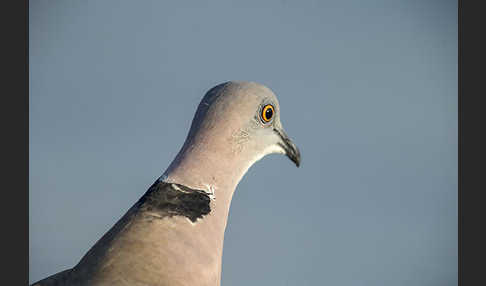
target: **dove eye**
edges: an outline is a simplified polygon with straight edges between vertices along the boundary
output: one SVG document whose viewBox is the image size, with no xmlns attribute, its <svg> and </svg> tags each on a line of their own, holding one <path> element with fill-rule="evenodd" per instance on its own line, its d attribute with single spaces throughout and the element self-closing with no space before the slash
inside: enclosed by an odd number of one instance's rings
<svg viewBox="0 0 486 286">
<path fill-rule="evenodd" d="M 261 118 L 264 123 L 269 123 L 274 115 L 274 107 L 270 104 L 268 104 L 264 106 L 261 112 Z"/>
</svg>

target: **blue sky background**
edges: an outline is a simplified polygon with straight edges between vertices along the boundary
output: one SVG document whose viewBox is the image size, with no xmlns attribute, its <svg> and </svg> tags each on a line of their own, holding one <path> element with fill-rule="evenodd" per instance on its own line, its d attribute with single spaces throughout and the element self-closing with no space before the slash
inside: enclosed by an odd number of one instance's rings
<svg viewBox="0 0 486 286">
<path fill-rule="evenodd" d="M 281 106 L 283 126 L 303 152 L 302 166 L 298 169 L 284 156 L 271 155 L 254 165 L 240 183 L 233 199 L 225 238 L 222 285 L 457 285 L 457 1 L 376 0 L 308 1 L 272 1 L 91 1 L 30 1 L 30 146 L 30 224 L 30 282 L 74 266 L 89 248 L 107 231 L 162 173 L 181 147 L 200 99 L 209 88 L 227 80 L 250 80 L 265 84 L 277 94 Z"/>
</svg>

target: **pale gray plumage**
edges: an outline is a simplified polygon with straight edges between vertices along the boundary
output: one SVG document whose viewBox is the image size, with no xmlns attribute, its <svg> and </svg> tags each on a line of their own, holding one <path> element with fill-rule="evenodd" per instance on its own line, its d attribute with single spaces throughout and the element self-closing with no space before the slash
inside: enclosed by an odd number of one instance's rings
<svg viewBox="0 0 486 286">
<path fill-rule="evenodd" d="M 251 82 L 227 82 L 213 88 L 207 92 L 198 107 L 185 143 L 174 160 L 165 172 L 146 193 L 88 252 L 76 266 L 33 284 L 38 285 L 167 285 L 171 286 L 194 285 L 220 285 L 221 267 L 224 234 L 231 200 L 236 186 L 251 165 L 269 153 L 285 153 L 298 167 L 300 163 L 300 152 L 284 132 L 280 120 L 280 110 L 278 102 L 272 91 L 263 85 Z"/>
</svg>

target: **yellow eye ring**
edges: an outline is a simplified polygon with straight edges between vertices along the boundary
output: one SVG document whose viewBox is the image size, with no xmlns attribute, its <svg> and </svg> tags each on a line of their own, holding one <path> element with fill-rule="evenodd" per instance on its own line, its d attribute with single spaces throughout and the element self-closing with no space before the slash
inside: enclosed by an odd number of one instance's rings
<svg viewBox="0 0 486 286">
<path fill-rule="evenodd" d="M 270 104 L 268 104 L 264 106 L 261 113 L 261 117 L 263 122 L 266 123 L 270 122 L 274 115 L 274 107 Z"/>
</svg>

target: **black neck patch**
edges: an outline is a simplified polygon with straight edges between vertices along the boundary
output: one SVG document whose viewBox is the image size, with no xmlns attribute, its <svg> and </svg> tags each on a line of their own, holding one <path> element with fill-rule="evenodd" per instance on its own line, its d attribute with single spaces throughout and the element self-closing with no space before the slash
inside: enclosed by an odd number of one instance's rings
<svg viewBox="0 0 486 286">
<path fill-rule="evenodd" d="M 156 181 L 142 197 L 137 203 L 141 211 L 155 212 L 160 218 L 176 216 L 184 216 L 188 218 L 193 222 L 200 218 L 210 213 L 210 198 L 208 194 L 201 190 L 195 190 L 183 185 L 160 181 Z"/>
</svg>

